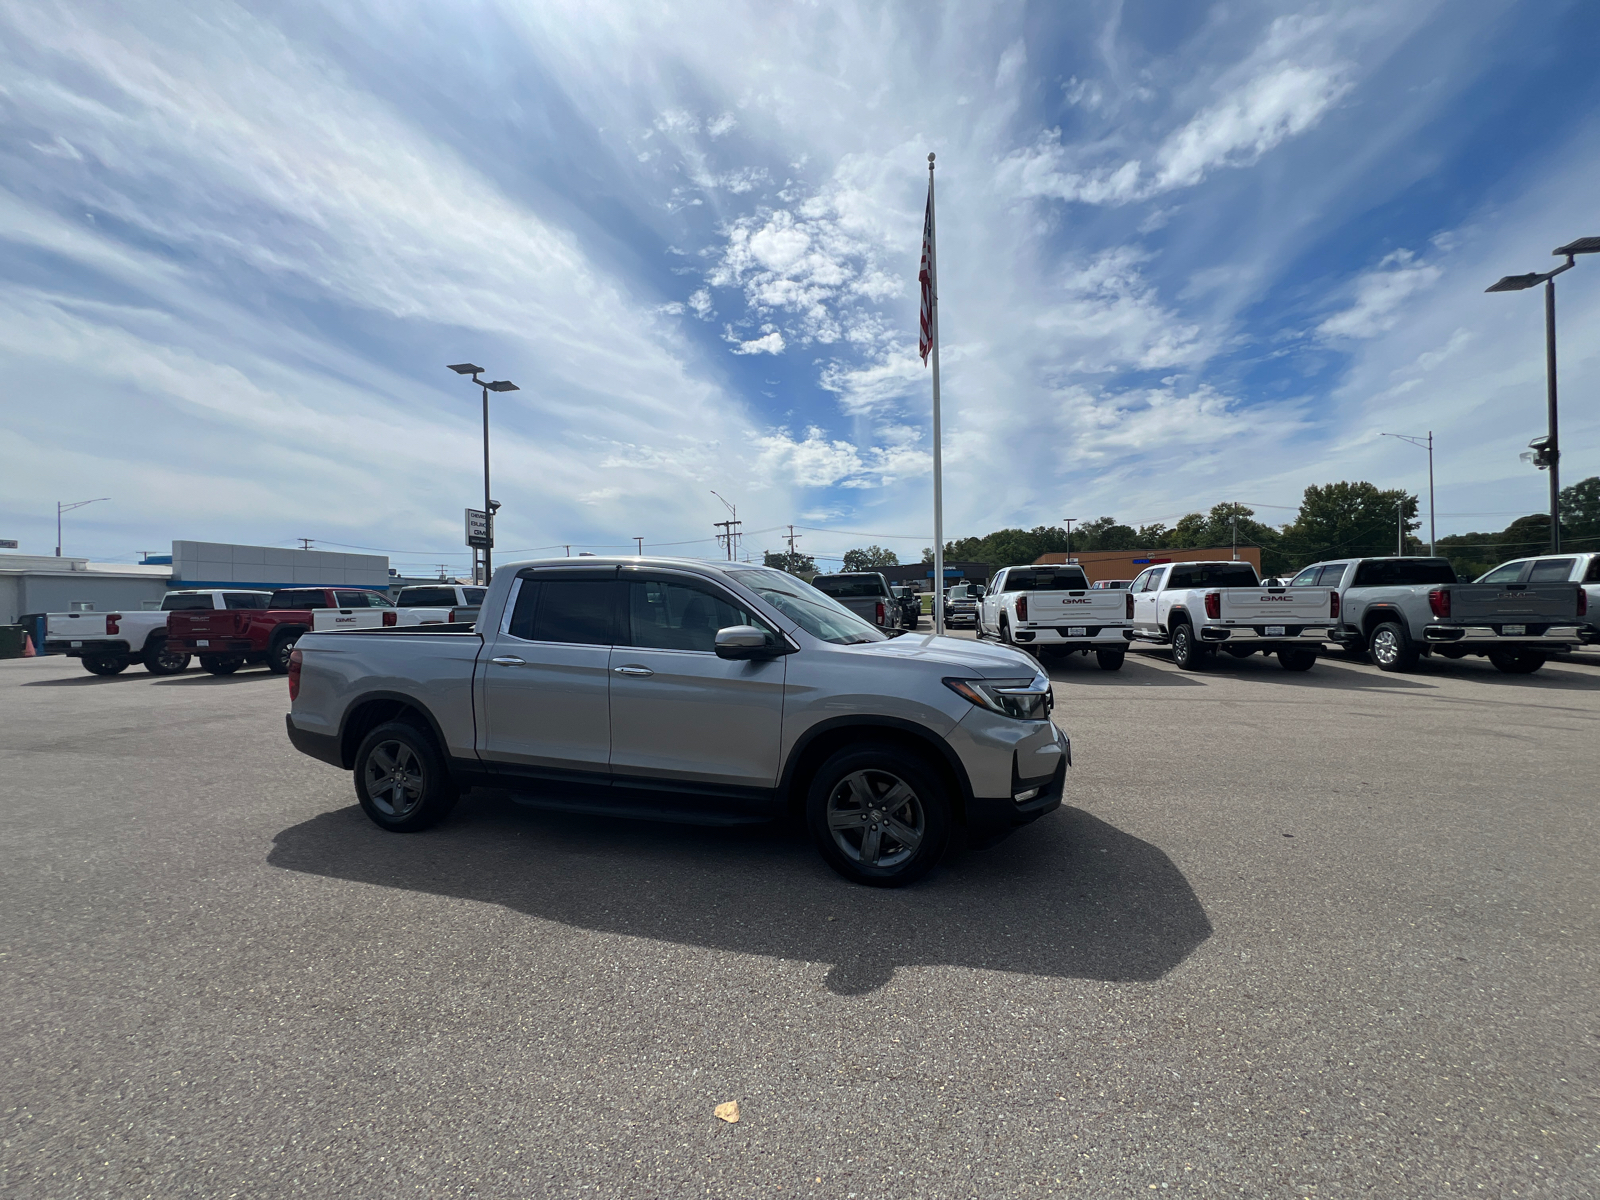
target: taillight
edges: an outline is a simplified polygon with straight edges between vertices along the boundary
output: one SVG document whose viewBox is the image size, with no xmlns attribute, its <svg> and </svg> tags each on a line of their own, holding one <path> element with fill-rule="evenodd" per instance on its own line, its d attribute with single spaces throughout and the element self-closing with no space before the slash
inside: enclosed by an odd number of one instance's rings
<svg viewBox="0 0 1600 1200">
<path fill-rule="evenodd" d="M 119 634 L 120 630 L 119 622 L 121 618 L 121 614 L 108 614 L 105 619 L 105 630 L 108 635 L 114 635 Z"/>
<path fill-rule="evenodd" d="M 1132 620 L 1134 616 L 1135 606 L 1134 594 L 1130 590 L 1125 593 L 1125 619 Z"/>
<path fill-rule="evenodd" d="M 248 613 L 243 611 L 235 611 L 232 618 L 234 634 L 242 636 L 248 633 L 250 620 Z"/>
<path fill-rule="evenodd" d="M 1577 600 L 1577 612 L 1579 616 L 1586 615 L 1588 604 L 1587 590 L 1579 586 Z"/>
<path fill-rule="evenodd" d="M 1020 595 L 1015 602 L 1015 607 L 1016 615 L 1019 620 L 1028 620 L 1028 608 L 1026 595 Z"/>
<path fill-rule="evenodd" d="M 1211 619 L 1220 619 L 1221 600 L 1219 592 L 1212 591 L 1205 594 L 1204 603 L 1206 616 Z"/>
<path fill-rule="evenodd" d="M 1432 589 L 1428 595 L 1430 608 L 1434 617 L 1439 618 L 1449 618 L 1451 614 L 1451 601 L 1449 591 L 1444 589 Z"/>
<path fill-rule="evenodd" d="M 884 603 L 880 601 L 876 603 L 876 621 L 880 626 L 885 623 L 886 611 Z"/>
<path fill-rule="evenodd" d="M 291 651 L 288 665 L 287 676 L 291 703 L 297 698 L 301 680 L 302 658 L 302 651 L 296 649 Z"/>
<path fill-rule="evenodd" d="M 382 613 L 382 626 L 388 627 L 397 625 L 398 616 L 396 612 L 392 610 L 387 610 Z M 452 620 L 455 618 L 452 612 Z"/>
<path fill-rule="evenodd" d="M 1337 591 L 1330 591 L 1330 618 L 1338 618 L 1340 615 L 1340 598 Z"/>
</svg>

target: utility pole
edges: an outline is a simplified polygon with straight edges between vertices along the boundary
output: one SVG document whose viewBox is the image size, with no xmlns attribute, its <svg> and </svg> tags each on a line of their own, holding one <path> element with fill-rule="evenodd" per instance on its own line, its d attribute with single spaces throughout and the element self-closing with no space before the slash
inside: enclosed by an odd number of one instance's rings
<svg viewBox="0 0 1600 1200">
<path fill-rule="evenodd" d="M 571 548 L 570 544 L 564 544 L 565 549 L 567 558 L 571 556 Z"/>
<path fill-rule="evenodd" d="M 1238 561 L 1237 546 L 1237 505 L 1233 505 L 1230 518 L 1232 534 L 1232 561 Z"/>
<path fill-rule="evenodd" d="M 1435 556 L 1436 526 L 1434 495 L 1434 475 L 1433 432 L 1429 431 L 1425 439 L 1419 436 L 1384 433 L 1380 436 L 1389 436 L 1427 450 L 1429 467 L 1429 504 L 1430 520 L 1429 557 Z"/>
<path fill-rule="evenodd" d="M 1405 533 L 1403 512 L 1404 504 L 1403 500 L 1397 504 L 1397 557 L 1403 557 L 1405 553 L 1404 538 Z"/>
<path fill-rule="evenodd" d="M 714 526 L 724 529 L 724 534 L 719 536 L 719 542 L 725 539 L 727 547 L 727 555 L 729 562 L 737 559 L 737 540 L 739 536 L 737 529 L 742 523 L 737 518 L 736 506 L 731 503 L 711 488 L 711 494 L 715 495 L 729 511 L 730 519 L 723 522 L 713 522 Z"/>
<path fill-rule="evenodd" d="M 632 539 L 635 540 L 637 545 L 637 554 L 642 557 L 642 536 L 636 536 Z"/>
<path fill-rule="evenodd" d="M 305 551 L 311 550 L 314 539 L 306 538 L 297 538 L 296 540 L 301 541 L 301 549 Z"/>
<path fill-rule="evenodd" d="M 1071 525 L 1077 520 L 1074 518 L 1063 518 L 1066 530 L 1066 562 L 1069 566 L 1072 562 L 1070 536 L 1071 534 Z"/>
<path fill-rule="evenodd" d="M 794 534 L 794 526 L 790 523 L 788 530 L 787 540 L 789 549 L 789 564 L 792 570 L 795 564 L 795 559 L 796 551 L 795 542 L 804 536 Z"/>
</svg>

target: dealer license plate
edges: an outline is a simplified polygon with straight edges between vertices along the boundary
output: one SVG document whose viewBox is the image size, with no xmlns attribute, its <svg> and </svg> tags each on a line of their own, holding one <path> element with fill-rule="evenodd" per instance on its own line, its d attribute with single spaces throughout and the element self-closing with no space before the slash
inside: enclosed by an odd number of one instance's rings
<svg viewBox="0 0 1600 1200">
<path fill-rule="evenodd" d="M 1087 627 L 1068 627 L 1068 637 L 1083 637 L 1087 636 Z"/>
<path fill-rule="evenodd" d="M 1270 625 L 1265 627 L 1265 636 L 1272 637 L 1280 637 L 1285 636 L 1286 630 L 1286 626 L 1276 625 Z"/>
<path fill-rule="evenodd" d="M 1502 625 L 1502 636 L 1526 636 L 1526 625 L 1516 624 L 1518 625 Z"/>
<path fill-rule="evenodd" d="M 73 641 L 69 644 L 73 648 L 80 648 L 84 645 L 82 641 Z"/>
<path fill-rule="evenodd" d="M 197 639 L 196 644 L 199 647 L 205 647 L 209 648 L 209 640 L 205 639 Z"/>
</svg>

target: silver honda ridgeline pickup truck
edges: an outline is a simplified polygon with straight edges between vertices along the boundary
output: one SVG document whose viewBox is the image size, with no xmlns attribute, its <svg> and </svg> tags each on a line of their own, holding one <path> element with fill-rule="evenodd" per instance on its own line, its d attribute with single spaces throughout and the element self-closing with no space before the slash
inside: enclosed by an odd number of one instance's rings
<svg viewBox="0 0 1600 1200">
<path fill-rule="evenodd" d="M 447 816 L 460 790 L 474 785 L 513 789 L 536 805 L 615 816 L 731 823 L 802 815 L 823 858 L 849 880 L 887 887 L 911 882 L 936 863 L 959 826 L 983 841 L 1059 808 L 1071 755 L 1068 737 L 1051 722 L 1051 686 L 1032 659 L 1013 649 L 915 633 L 890 638 L 811 586 L 785 573 L 764 567 L 651 558 L 534 561 L 500 568 L 488 590 L 476 627 L 440 625 L 303 635 L 291 659 L 288 737 L 299 750 L 354 774 L 356 796 L 373 822 L 397 833 L 424 829 Z"/>
</svg>

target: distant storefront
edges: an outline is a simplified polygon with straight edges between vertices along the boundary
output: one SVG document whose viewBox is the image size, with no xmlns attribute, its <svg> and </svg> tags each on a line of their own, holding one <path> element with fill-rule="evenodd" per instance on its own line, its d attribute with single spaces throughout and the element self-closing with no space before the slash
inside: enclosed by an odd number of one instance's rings
<svg viewBox="0 0 1600 1200">
<path fill-rule="evenodd" d="M 917 563 L 879 569 L 892 585 L 910 584 L 920 591 L 931 591 L 933 587 L 933 565 L 929 563 Z M 990 563 L 945 561 L 944 567 L 947 584 L 978 582 L 986 583 L 996 568 Z"/>
<path fill-rule="evenodd" d="M 1071 561 L 1082 567 L 1091 583 L 1103 580 L 1131 580 L 1149 566 L 1178 561 L 1199 561 L 1236 560 L 1249 562 L 1259 574 L 1261 567 L 1260 549 L 1254 546 L 1216 547 L 1150 550 L 1072 552 Z M 1064 552 L 1052 552 L 1039 556 L 1034 565 L 1061 564 L 1069 560 Z"/>
</svg>

